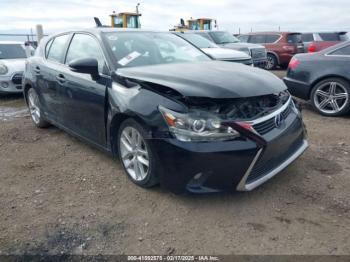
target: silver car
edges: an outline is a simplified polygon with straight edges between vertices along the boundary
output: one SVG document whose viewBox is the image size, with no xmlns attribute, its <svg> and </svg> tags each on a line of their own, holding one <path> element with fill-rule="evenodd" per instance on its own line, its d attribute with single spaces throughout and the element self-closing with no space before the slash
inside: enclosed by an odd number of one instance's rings
<svg viewBox="0 0 350 262">
<path fill-rule="evenodd" d="M 199 48 L 211 57 L 216 60 L 240 63 L 253 66 L 253 61 L 250 55 L 244 52 L 235 50 L 222 48 L 212 42 L 201 36 L 193 33 L 176 33 L 177 35 Z"/>
<path fill-rule="evenodd" d="M 25 66 L 25 61 L 32 51 L 32 47 L 26 47 L 22 42 L 18 42 L 0 41 L 0 94 L 7 93 L 22 93 L 22 78 Z"/>
<path fill-rule="evenodd" d="M 266 64 L 267 60 L 267 51 L 265 47 L 261 45 L 240 42 L 240 40 L 227 31 L 212 30 L 199 30 L 195 31 L 188 31 L 184 33 L 191 32 L 200 35 L 204 37 L 223 48 L 245 52 L 251 56 L 253 60 L 254 66 L 264 68 Z"/>
</svg>

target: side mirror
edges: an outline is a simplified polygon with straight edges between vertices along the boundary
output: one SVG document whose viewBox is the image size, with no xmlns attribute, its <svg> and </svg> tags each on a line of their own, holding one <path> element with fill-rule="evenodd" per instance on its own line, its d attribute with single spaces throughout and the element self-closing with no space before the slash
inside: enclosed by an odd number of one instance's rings
<svg viewBox="0 0 350 262">
<path fill-rule="evenodd" d="M 90 74 L 94 80 L 97 79 L 98 79 L 99 75 L 98 67 L 98 63 L 97 59 L 93 58 L 83 58 L 81 59 L 77 59 L 72 61 L 68 64 L 71 70 L 78 73 Z"/>
</svg>

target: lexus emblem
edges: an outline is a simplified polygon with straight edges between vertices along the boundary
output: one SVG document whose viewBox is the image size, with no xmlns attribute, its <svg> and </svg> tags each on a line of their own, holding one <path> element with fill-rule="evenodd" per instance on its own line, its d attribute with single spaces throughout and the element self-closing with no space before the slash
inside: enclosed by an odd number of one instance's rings
<svg viewBox="0 0 350 262">
<path fill-rule="evenodd" d="M 281 114 L 279 114 L 275 116 L 275 124 L 276 128 L 278 128 L 282 125 L 283 119 Z"/>
</svg>

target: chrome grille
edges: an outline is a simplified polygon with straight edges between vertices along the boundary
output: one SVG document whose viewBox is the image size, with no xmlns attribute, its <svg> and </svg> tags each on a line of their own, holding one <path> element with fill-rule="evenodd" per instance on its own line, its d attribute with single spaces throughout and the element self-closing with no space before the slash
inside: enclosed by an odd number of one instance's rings
<svg viewBox="0 0 350 262">
<path fill-rule="evenodd" d="M 15 74 L 12 78 L 12 82 L 16 85 L 21 85 L 22 83 L 22 77 L 23 77 L 22 73 L 19 73 Z"/>
<path fill-rule="evenodd" d="M 257 59 L 266 58 L 266 49 L 264 48 L 255 48 L 251 49 L 251 55 L 253 59 Z"/>
<path fill-rule="evenodd" d="M 273 117 L 263 122 L 253 125 L 253 127 L 260 135 L 264 135 L 268 133 L 274 129 L 275 127 L 276 129 L 275 121 L 275 117 Z M 290 102 L 288 106 L 281 114 L 282 120 L 284 120 L 288 117 L 291 112 L 292 108 L 292 102 Z"/>
</svg>

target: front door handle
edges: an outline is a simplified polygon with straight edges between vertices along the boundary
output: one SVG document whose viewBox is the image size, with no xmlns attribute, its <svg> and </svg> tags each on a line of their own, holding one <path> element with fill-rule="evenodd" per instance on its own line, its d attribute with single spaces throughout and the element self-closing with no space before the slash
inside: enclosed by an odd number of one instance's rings
<svg viewBox="0 0 350 262">
<path fill-rule="evenodd" d="M 62 84 L 65 82 L 66 82 L 66 80 L 63 74 L 60 74 L 56 76 L 57 81 Z"/>
</svg>

